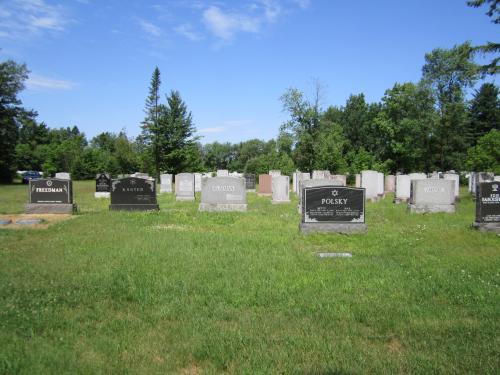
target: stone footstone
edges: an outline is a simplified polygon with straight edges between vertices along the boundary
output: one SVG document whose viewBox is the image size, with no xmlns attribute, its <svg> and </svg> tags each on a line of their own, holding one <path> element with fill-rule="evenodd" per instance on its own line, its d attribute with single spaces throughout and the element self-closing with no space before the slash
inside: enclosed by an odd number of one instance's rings
<svg viewBox="0 0 500 375">
<path fill-rule="evenodd" d="M 472 227 L 482 232 L 491 232 L 495 233 L 500 234 L 500 223 L 485 223 L 473 222 Z"/>
<path fill-rule="evenodd" d="M 25 205 L 25 213 L 30 214 L 73 214 L 77 209 L 77 204 L 63 204 L 59 203 L 51 204 L 29 203 Z"/>
<path fill-rule="evenodd" d="M 318 253 L 318 257 L 321 258 L 329 258 L 342 257 L 346 257 L 350 258 L 352 257 L 352 253 L 333 253 L 329 252 L 327 253 Z"/>
<path fill-rule="evenodd" d="M 411 213 L 435 213 L 440 212 L 451 213 L 455 213 L 456 211 L 456 206 L 452 204 L 450 205 L 441 204 L 429 205 L 423 205 L 409 204 L 408 207 Z"/>
<path fill-rule="evenodd" d="M 26 219 L 18 220 L 17 219 L 16 224 L 25 225 L 33 225 L 40 224 L 44 221 L 41 219 L 36 218 L 34 219 Z"/>
<path fill-rule="evenodd" d="M 8 219 L 0 219 L 0 225 L 7 225 L 12 223 L 12 220 Z"/>
<path fill-rule="evenodd" d="M 110 198 L 110 192 L 95 192 L 94 195 L 95 198 Z"/>
<path fill-rule="evenodd" d="M 300 223 L 300 230 L 305 234 L 317 232 L 340 233 L 346 234 L 365 233 L 367 232 L 367 225 L 363 223 Z"/>
</svg>

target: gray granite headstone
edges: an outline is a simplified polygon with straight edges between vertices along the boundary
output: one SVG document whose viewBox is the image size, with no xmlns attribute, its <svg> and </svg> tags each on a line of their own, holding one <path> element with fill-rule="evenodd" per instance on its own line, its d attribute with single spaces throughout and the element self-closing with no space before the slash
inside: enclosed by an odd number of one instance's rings
<svg viewBox="0 0 500 375">
<path fill-rule="evenodd" d="M 377 171 L 367 170 L 363 170 L 361 173 L 361 187 L 366 190 L 366 199 L 368 200 L 377 201 L 379 198 L 378 194 L 379 190 L 378 186 L 379 182 L 379 176 Z"/>
<path fill-rule="evenodd" d="M 199 211 L 246 211 L 247 207 L 246 186 L 244 178 L 236 177 L 214 177 L 212 178 L 205 178 L 202 184 L 201 201 L 199 205 Z"/>
<path fill-rule="evenodd" d="M 219 177 L 225 177 L 229 176 L 229 171 L 227 170 L 217 170 L 216 176 Z"/>
<path fill-rule="evenodd" d="M 172 193 L 172 174 L 161 174 L 160 177 L 160 193 Z"/>
<path fill-rule="evenodd" d="M 289 192 L 289 176 L 272 176 L 272 204 L 286 203 L 290 203 Z"/>
<path fill-rule="evenodd" d="M 444 212 L 451 213 L 455 213 L 455 196 L 454 192 L 455 186 L 454 181 L 442 179 L 427 179 L 423 180 L 411 180 L 411 191 L 410 202 L 408 206 L 411 212 L 422 213 Z"/>
<path fill-rule="evenodd" d="M 281 171 L 279 170 L 270 170 L 268 174 L 272 176 L 273 177 L 281 176 Z"/>
<path fill-rule="evenodd" d="M 71 179 L 70 174 L 71 173 L 65 172 L 59 172 L 55 174 L 55 178 L 58 179 L 70 180 Z"/>
<path fill-rule="evenodd" d="M 194 179 L 194 175 L 191 173 L 180 173 L 175 176 L 175 185 L 176 201 L 195 201 Z"/>
<path fill-rule="evenodd" d="M 394 203 L 406 203 L 410 200 L 411 183 L 411 179 L 409 175 L 398 174 L 396 177 L 395 192 Z"/>
<path fill-rule="evenodd" d="M 195 188 L 195 192 L 201 192 L 202 188 L 202 174 L 200 173 L 194 173 L 194 180 Z"/>
</svg>

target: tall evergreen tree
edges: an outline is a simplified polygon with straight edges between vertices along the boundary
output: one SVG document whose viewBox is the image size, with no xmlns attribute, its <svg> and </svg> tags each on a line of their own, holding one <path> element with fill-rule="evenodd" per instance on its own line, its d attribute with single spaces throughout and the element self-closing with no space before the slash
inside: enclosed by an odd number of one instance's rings
<svg viewBox="0 0 500 375">
<path fill-rule="evenodd" d="M 470 118 L 472 138 L 472 145 L 475 145 L 478 139 L 485 135 L 492 129 L 500 130 L 500 105 L 499 90 L 497 86 L 491 83 L 484 83 L 476 93 L 470 104 Z"/>
<path fill-rule="evenodd" d="M 149 89 L 149 94 L 146 100 L 145 107 L 146 118 L 144 120 L 142 124 L 142 131 L 139 140 L 144 146 L 144 152 L 150 156 L 154 163 L 153 167 L 155 176 L 158 178 L 161 170 L 161 157 L 160 152 L 161 136 L 159 126 L 159 120 L 162 107 L 159 102 L 160 98 L 160 88 L 161 84 L 160 71 L 158 67 L 155 67 L 152 76 Z"/>
</svg>

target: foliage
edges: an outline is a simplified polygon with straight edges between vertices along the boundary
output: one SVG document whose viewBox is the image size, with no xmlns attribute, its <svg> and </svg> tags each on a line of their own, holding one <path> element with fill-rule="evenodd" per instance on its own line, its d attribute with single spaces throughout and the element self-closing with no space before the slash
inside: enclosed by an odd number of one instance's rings
<svg viewBox="0 0 500 375">
<path fill-rule="evenodd" d="M 485 171 L 494 172 L 496 175 L 500 175 L 500 130 L 493 129 L 487 134 L 478 140 L 477 145 L 474 147 L 469 149 L 467 159 L 467 169 L 474 171 Z"/>
<path fill-rule="evenodd" d="M 483 136 L 493 129 L 500 130 L 500 104 L 499 91 L 498 87 L 491 83 L 484 83 L 479 90 L 476 90 L 475 95 L 470 104 L 469 114 L 470 120 L 470 128 L 472 139 L 472 145 L 476 143 L 477 139 Z"/>
</svg>

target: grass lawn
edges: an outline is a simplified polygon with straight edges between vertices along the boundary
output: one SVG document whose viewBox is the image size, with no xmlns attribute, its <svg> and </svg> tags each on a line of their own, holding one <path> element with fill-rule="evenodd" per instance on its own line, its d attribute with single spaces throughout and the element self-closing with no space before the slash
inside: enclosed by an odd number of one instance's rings
<svg viewBox="0 0 500 375">
<path fill-rule="evenodd" d="M 109 199 L 97 200 L 93 197 L 95 182 L 74 182 L 75 200 L 79 207 L 78 217 L 43 229 L 0 230 L 0 373 L 36 374 L 153 373 L 194 374 L 359 374 L 428 373 L 498 374 L 500 370 L 500 237 L 469 229 L 474 217 L 474 203 L 464 190 L 456 214 L 409 215 L 405 205 L 392 205 L 392 195 L 378 203 L 367 203 L 367 235 L 299 234 L 296 197 L 291 204 L 271 205 L 270 199 L 248 194 L 248 213 L 198 213 L 197 202 L 175 202 L 174 195 L 159 195 L 160 213 L 108 212 Z M 27 185 L 1 186 L 0 191 L 0 213 L 21 213 L 27 200 Z M 317 252 L 352 252 L 353 258 L 319 259 Z"/>
</svg>

